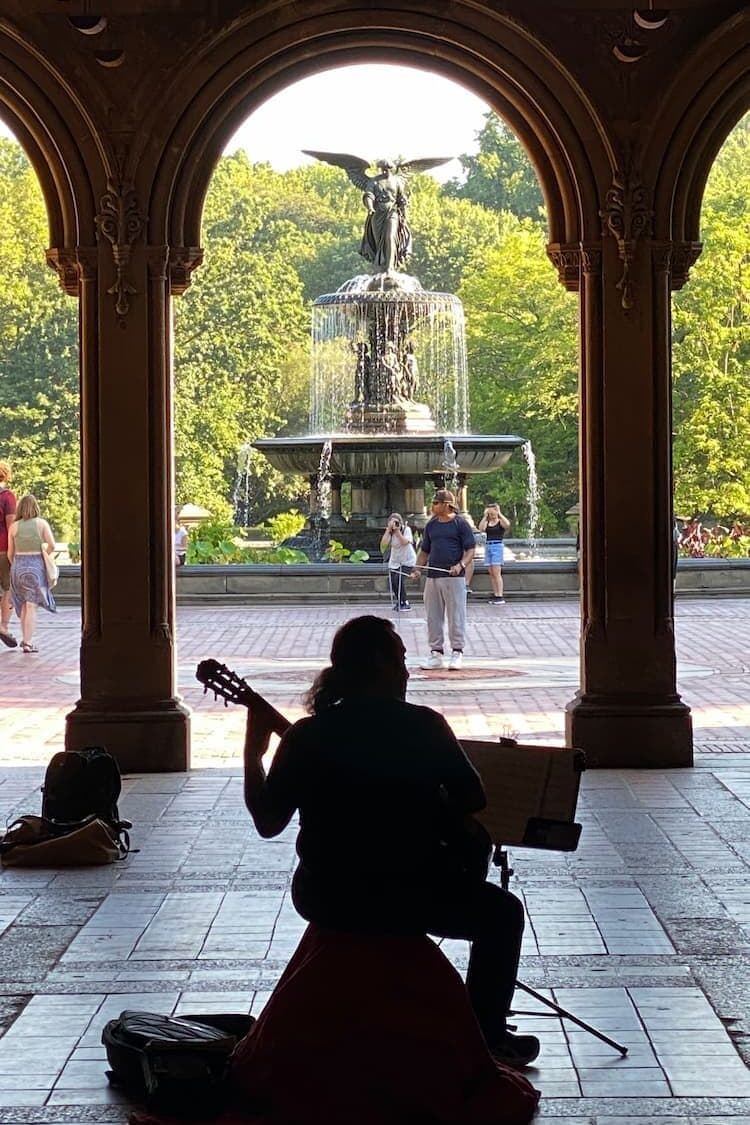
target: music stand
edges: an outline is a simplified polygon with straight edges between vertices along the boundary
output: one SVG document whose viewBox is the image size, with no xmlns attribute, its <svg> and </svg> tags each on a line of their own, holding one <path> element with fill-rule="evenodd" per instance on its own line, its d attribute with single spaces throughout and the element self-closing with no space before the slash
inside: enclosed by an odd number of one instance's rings
<svg viewBox="0 0 750 1125">
<path fill-rule="evenodd" d="M 585 756 L 580 750 L 517 743 L 514 739 L 503 738 L 494 742 L 462 738 L 461 745 L 481 776 L 487 798 L 487 807 L 475 815 L 487 830 L 494 844 L 493 864 L 500 868 L 501 887 L 507 891 L 513 870 L 509 865 L 507 847 L 514 846 L 564 851 L 576 851 L 582 826 L 574 820 L 582 771 L 585 767 Z M 517 979 L 516 987 L 547 1007 L 551 1012 L 523 1012 L 513 1009 L 509 1015 L 556 1016 L 570 1021 L 606 1043 L 624 1056 L 629 1052 L 627 1048 Z"/>
</svg>

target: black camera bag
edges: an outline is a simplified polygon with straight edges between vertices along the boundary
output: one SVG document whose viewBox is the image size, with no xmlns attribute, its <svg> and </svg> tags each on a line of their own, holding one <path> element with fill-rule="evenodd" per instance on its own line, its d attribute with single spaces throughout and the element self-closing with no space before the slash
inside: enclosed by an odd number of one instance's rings
<svg viewBox="0 0 750 1125">
<path fill-rule="evenodd" d="M 253 1017 L 237 1013 L 176 1016 L 144 1011 L 124 1010 L 118 1019 L 109 1021 L 103 1029 L 102 1038 L 110 1068 L 107 1074 L 110 1084 L 122 1089 L 151 1108 L 182 1116 L 212 1116 L 222 1110 L 226 1091 L 225 1077 L 230 1056 L 238 1041 L 250 1031 L 255 1021 Z"/>
</svg>

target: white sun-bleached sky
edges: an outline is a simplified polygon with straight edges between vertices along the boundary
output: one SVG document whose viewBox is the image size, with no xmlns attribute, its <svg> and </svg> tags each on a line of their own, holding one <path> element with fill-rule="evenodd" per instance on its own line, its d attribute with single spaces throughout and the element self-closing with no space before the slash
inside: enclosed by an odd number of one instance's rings
<svg viewBox="0 0 750 1125">
<path fill-rule="evenodd" d="M 417 69 L 381 64 L 351 66 L 325 71 L 292 84 L 260 106 L 237 131 L 225 150 L 246 149 L 251 162 L 267 162 L 280 172 L 310 162 L 301 149 L 354 154 L 375 161 L 380 158 L 454 157 L 477 150 L 476 138 L 488 106 L 468 90 L 436 74 Z M 460 175 L 462 166 L 455 160 L 433 172 L 442 181 Z M 0 135 L 11 135 L 0 121 Z"/>
</svg>

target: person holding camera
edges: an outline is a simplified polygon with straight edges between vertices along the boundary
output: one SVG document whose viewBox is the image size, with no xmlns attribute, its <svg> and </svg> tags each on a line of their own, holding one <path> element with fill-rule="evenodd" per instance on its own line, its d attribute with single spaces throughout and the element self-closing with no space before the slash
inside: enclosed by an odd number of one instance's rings
<svg viewBox="0 0 750 1125">
<path fill-rule="evenodd" d="M 502 574 L 502 566 L 504 559 L 504 539 L 506 532 L 510 527 L 510 521 L 501 511 L 497 503 L 489 503 L 485 509 L 481 520 L 478 526 L 479 531 L 486 534 L 485 562 L 487 562 L 493 594 L 489 604 L 498 605 L 505 604 Z"/>
<path fill-rule="evenodd" d="M 381 552 L 389 551 L 388 562 L 389 581 L 393 607 L 397 611 L 408 611 L 412 608 L 406 598 L 405 585 L 405 578 L 411 575 L 416 561 L 416 553 L 413 543 L 412 531 L 399 513 L 391 513 L 381 540 Z"/>
</svg>

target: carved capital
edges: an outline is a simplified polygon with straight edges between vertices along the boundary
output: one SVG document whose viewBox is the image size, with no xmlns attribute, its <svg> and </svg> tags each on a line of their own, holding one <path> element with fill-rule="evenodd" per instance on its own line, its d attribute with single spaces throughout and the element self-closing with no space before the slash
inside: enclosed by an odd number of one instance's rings
<svg viewBox="0 0 750 1125">
<path fill-rule="evenodd" d="M 147 248 L 147 263 L 150 279 L 153 281 L 166 281 L 167 277 L 167 268 L 169 257 L 169 247 L 165 246 L 151 246 Z"/>
<path fill-rule="evenodd" d="M 202 248 L 196 247 L 171 247 L 169 253 L 169 270 L 170 290 L 172 295 L 182 295 L 189 287 L 191 283 L 193 270 L 201 265 L 204 253 Z"/>
<path fill-rule="evenodd" d="M 653 265 L 657 273 L 667 273 L 671 270 L 673 253 L 673 243 L 670 241 L 653 241 L 651 245 L 651 249 Z"/>
<path fill-rule="evenodd" d="M 81 282 L 95 282 L 97 277 L 98 269 L 98 257 L 99 253 L 97 247 L 82 247 L 78 246 L 76 253 L 78 266 L 79 278 Z"/>
<path fill-rule="evenodd" d="M 61 287 L 66 294 L 74 297 L 78 296 L 79 276 L 77 255 L 74 248 L 51 248 L 46 251 L 47 264 L 57 273 Z"/>
<path fill-rule="evenodd" d="M 600 216 L 603 220 L 603 236 L 610 235 L 617 241 L 619 257 L 623 264 L 623 271 L 617 286 L 621 293 L 622 308 L 629 311 L 635 304 L 635 295 L 630 273 L 639 239 L 650 234 L 653 215 L 647 191 L 641 182 L 637 171 L 630 167 L 624 171 L 617 170 L 614 175 L 612 185 L 606 195 L 604 206 L 600 211 Z"/>
<path fill-rule="evenodd" d="M 672 259 L 671 266 L 672 270 L 671 283 L 672 289 L 681 289 L 687 282 L 690 270 L 701 254 L 704 245 L 700 242 L 673 242 L 672 247 Z"/>
<path fill-rule="evenodd" d="M 581 260 L 581 250 L 578 244 L 549 243 L 546 249 L 548 257 L 558 272 L 560 283 L 569 291 L 575 292 L 579 291 Z"/>
<path fill-rule="evenodd" d="M 96 217 L 97 232 L 110 243 L 115 269 L 115 281 L 107 292 L 115 297 L 115 308 L 118 316 L 124 320 L 130 308 L 130 297 L 136 293 L 136 288 L 126 279 L 132 245 L 141 236 L 147 219 L 140 210 L 135 192 L 131 185 L 118 181 L 109 180 L 107 193 L 100 200 L 100 210 Z"/>
<path fill-rule="evenodd" d="M 602 250 L 600 244 L 588 243 L 581 243 L 581 261 L 583 272 L 589 275 L 600 275 L 602 270 Z"/>
</svg>

